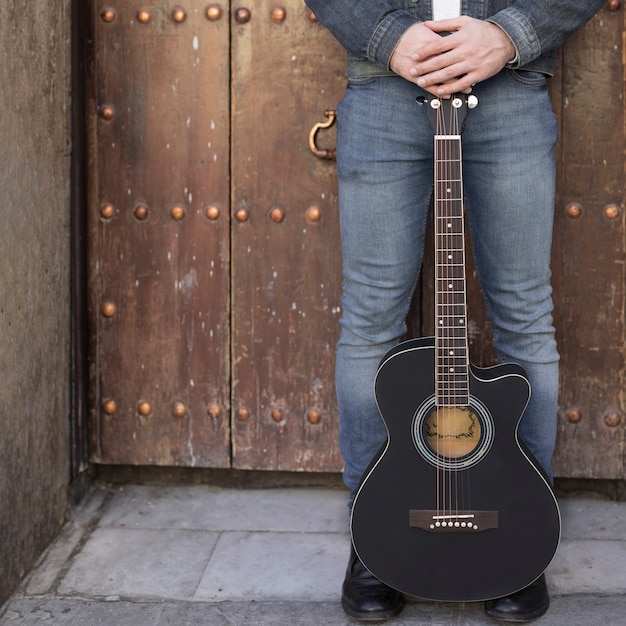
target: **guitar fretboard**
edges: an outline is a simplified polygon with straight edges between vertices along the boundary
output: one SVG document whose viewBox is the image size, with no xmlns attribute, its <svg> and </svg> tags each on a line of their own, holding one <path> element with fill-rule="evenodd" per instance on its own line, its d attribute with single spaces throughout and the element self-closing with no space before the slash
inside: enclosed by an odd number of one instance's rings
<svg viewBox="0 0 626 626">
<path fill-rule="evenodd" d="M 434 199 L 435 221 L 435 274 L 436 400 L 437 406 L 465 406 L 469 404 L 469 362 L 467 332 L 466 288 L 461 149 L 461 135 L 435 135 L 435 180 Z"/>
</svg>

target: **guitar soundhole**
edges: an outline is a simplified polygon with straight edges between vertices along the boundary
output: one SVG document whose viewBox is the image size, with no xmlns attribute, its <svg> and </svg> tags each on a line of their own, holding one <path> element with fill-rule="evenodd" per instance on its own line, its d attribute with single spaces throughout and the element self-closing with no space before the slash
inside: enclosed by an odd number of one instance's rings
<svg viewBox="0 0 626 626">
<path fill-rule="evenodd" d="M 430 412 L 424 421 L 424 437 L 429 447 L 437 456 L 452 459 L 459 459 L 472 453 L 479 444 L 481 436 L 481 427 L 480 420 L 470 407 L 465 406 L 437 407 Z"/>
<path fill-rule="evenodd" d="M 468 468 L 479 462 L 485 455 L 493 443 L 494 427 L 492 418 L 488 410 L 478 399 L 471 397 L 469 406 L 436 406 L 435 397 L 431 396 L 416 411 L 413 422 L 413 441 L 420 454 L 430 463 L 438 468 L 455 470 Z"/>
</svg>

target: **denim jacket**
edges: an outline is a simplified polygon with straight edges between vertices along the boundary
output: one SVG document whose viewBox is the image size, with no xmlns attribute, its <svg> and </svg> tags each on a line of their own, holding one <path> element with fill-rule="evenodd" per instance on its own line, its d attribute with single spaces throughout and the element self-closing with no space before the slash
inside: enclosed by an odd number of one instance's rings
<svg viewBox="0 0 626 626">
<path fill-rule="evenodd" d="M 348 52 L 348 75 L 359 74 L 380 75 L 393 74 L 389 69 L 390 59 L 402 34 L 414 23 L 432 19 L 432 0 L 305 0 L 307 4 L 322 24 L 326 26 Z M 504 30 L 513 42 L 517 52 L 514 63 L 509 67 L 536 71 L 549 75 L 553 75 L 556 50 L 577 30 L 583 26 L 605 4 L 606 0 L 462 0 L 462 14 L 492 22 Z"/>
</svg>

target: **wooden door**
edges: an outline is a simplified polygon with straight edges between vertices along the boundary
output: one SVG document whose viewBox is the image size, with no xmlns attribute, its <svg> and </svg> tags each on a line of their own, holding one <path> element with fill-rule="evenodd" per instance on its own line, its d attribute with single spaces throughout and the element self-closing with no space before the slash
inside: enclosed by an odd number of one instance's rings
<svg viewBox="0 0 626 626">
<path fill-rule="evenodd" d="M 338 99 L 343 83 L 343 53 L 299 0 L 290 0 L 281 6 L 263 0 L 243 6 L 189 0 L 176 6 L 164 0 L 144 0 L 140 3 L 90 0 L 88 45 L 89 237 L 89 279 L 92 461 L 97 463 L 282 469 L 337 470 L 342 466 L 335 443 L 337 426 L 333 384 L 333 352 L 336 339 L 340 277 L 334 164 L 317 159 L 308 149 L 308 131 Z M 231 428 L 231 394 L 234 399 L 234 424 Z"/>
<path fill-rule="evenodd" d="M 338 335 L 340 268 L 334 162 L 312 156 L 307 145 L 308 130 L 335 108 L 343 88 L 344 53 L 299 0 L 207 4 L 194 0 L 176 5 L 160 0 L 138 3 L 89 1 L 90 27 L 88 44 L 90 176 L 89 211 L 92 461 L 102 463 L 335 471 L 342 466 L 336 443 L 337 419 L 333 381 L 334 346 Z M 624 426 L 624 116 L 623 13 L 619 2 L 612 2 L 564 48 L 551 89 L 560 127 L 554 259 L 555 317 L 562 360 L 559 433 L 555 463 L 557 477 L 622 478 Z M 494 358 L 481 294 L 470 267 L 470 336 L 473 361 L 485 365 Z M 432 281 L 428 266 L 409 319 L 412 334 L 432 334 Z M 333 147 L 331 131 L 321 143 Z"/>
</svg>

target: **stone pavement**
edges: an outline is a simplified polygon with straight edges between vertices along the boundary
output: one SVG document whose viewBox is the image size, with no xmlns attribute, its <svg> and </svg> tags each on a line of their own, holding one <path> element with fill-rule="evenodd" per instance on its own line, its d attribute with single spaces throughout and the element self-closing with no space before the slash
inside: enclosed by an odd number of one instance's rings
<svg viewBox="0 0 626 626">
<path fill-rule="evenodd" d="M 231 489 L 199 485 L 183 486 L 99 485 L 84 502 L 11 599 L 0 610 L 0 625 L 35 624 L 105 626 L 184 625 L 233 626 L 354 626 L 359 623 L 344 615 L 338 598 L 348 554 L 346 491 L 331 488 Z M 533 623 L 543 626 L 626 626 L 626 504 L 594 499 L 562 499 L 563 537 L 557 556 L 547 572 L 553 603 L 547 615 Z M 425 624 L 469 626 L 496 623 L 484 616 L 481 604 L 440 604 L 411 600 L 400 617 L 388 623 L 398 626 Z"/>
</svg>

